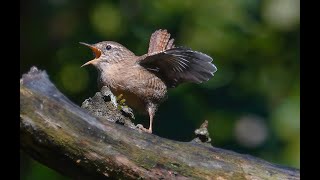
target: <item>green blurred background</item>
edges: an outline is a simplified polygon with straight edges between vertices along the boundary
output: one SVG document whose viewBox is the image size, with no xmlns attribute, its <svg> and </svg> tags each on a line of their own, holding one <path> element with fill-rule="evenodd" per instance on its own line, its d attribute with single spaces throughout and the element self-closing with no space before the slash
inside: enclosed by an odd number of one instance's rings
<svg viewBox="0 0 320 180">
<path fill-rule="evenodd" d="M 232 1 L 220 0 L 163 0 L 159 1 L 141 0 L 134 1 L 124 0 L 116 1 L 94 0 L 90 1 L 70 0 L 24 0 L 20 6 L 20 75 L 28 71 L 33 65 L 48 72 L 50 78 L 63 93 L 80 106 L 85 99 L 94 95 L 98 90 L 96 84 L 97 72 L 93 66 L 83 68 L 79 67 L 94 56 L 88 48 L 80 45 L 79 41 L 94 43 L 105 40 L 118 41 L 139 56 L 147 52 L 150 34 L 157 29 L 167 29 L 176 40 L 175 44 L 189 47 L 212 56 L 218 70 L 210 81 L 201 85 L 185 84 L 171 90 L 167 101 L 161 105 L 154 123 L 154 133 L 162 137 L 183 141 L 190 141 L 195 137 L 193 132 L 205 120 L 209 120 L 209 130 L 214 146 L 256 156 L 271 162 L 292 167 L 300 168 L 300 20 L 300 0 L 236 0 Z M 20 165 L 21 179 L 64 179 L 65 177 L 31 159 L 28 155 L 21 152 Z M 148 123 L 148 117 L 139 117 L 136 122 Z"/>
</svg>

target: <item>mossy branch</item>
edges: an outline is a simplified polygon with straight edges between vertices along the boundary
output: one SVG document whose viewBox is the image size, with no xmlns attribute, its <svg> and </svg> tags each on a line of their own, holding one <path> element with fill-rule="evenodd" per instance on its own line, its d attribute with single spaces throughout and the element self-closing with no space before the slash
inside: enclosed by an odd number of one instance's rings
<svg viewBox="0 0 320 180">
<path fill-rule="evenodd" d="M 77 179 L 104 179 L 108 177 L 114 179 L 236 179 L 300 179 L 300 170 L 279 166 L 251 156 L 217 148 L 196 141 L 188 142 L 178 142 L 141 132 L 137 130 L 92 116 L 84 109 L 74 104 L 60 92 L 50 81 L 46 73 L 33 67 L 28 74 L 24 74 L 20 82 L 20 141 L 21 149 L 38 161 L 51 168 L 67 176 Z M 113 113 L 112 109 L 108 113 L 113 122 L 125 117 Z"/>
</svg>

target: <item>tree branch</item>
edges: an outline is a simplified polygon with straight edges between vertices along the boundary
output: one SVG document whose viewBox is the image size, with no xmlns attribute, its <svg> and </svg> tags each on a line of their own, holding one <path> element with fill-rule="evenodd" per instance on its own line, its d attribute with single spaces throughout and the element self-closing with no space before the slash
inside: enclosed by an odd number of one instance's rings
<svg viewBox="0 0 320 180">
<path fill-rule="evenodd" d="M 46 73 L 33 67 L 28 74 L 24 74 L 20 82 L 20 141 L 21 149 L 38 161 L 53 169 L 67 176 L 77 179 L 106 179 L 106 177 L 120 179 L 228 179 L 300 179 L 300 170 L 279 166 L 254 157 L 217 148 L 194 141 L 190 142 L 178 142 L 141 132 L 133 128 L 126 127 L 91 115 L 84 109 L 74 104 L 60 92 L 50 81 Z M 111 121 L 129 120 L 116 110 L 109 108 L 107 110 Z"/>
</svg>

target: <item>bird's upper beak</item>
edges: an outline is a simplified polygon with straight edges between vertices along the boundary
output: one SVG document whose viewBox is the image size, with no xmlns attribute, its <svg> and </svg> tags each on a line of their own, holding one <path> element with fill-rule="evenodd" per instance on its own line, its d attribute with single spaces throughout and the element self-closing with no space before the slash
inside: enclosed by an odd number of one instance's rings
<svg viewBox="0 0 320 180">
<path fill-rule="evenodd" d="M 98 59 L 101 55 L 101 51 L 96 47 L 93 45 L 87 43 L 81 42 L 79 42 L 79 43 L 88 47 L 92 50 L 95 55 L 95 58 L 94 59 L 87 62 L 81 66 L 81 67 L 91 64 L 95 64 L 98 60 Z"/>
</svg>

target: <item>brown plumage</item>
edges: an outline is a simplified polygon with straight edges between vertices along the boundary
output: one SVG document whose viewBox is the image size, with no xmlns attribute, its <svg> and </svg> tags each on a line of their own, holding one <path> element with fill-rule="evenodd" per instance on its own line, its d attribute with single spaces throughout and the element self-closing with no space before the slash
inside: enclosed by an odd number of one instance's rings
<svg viewBox="0 0 320 180">
<path fill-rule="evenodd" d="M 212 63 L 212 58 L 205 54 L 182 47 L 175 47 L 173 43 L 175 39 L 170 39 L 170 34 L 165 30 L 156 30 L 151 36 L 147 55 L 137 56 L 129 50 L 118 43 L 110 41 L 105 41 L 90 45 L 85 43 L 80 43 L 92 48 L 96 58 L 84 64 L 83 66 L 90 64 L 94 65 L 99 70 L 99 87 L 108 86 L 111 90 L 113 94 L 117 96 L 121 94 L 126 101 L 127 105 L 141 112 L 145 112 L 149 114 L 150 124 L 148 129 L 140 127 L 144 131 L 152 133 L 152 124 L 155 113 L 159 104 L 165 99 L 168 88 L 173 88 L 184 82 L 199 83 L 207 81 L 213 76 L 217 69 Z"/>
</svg>

